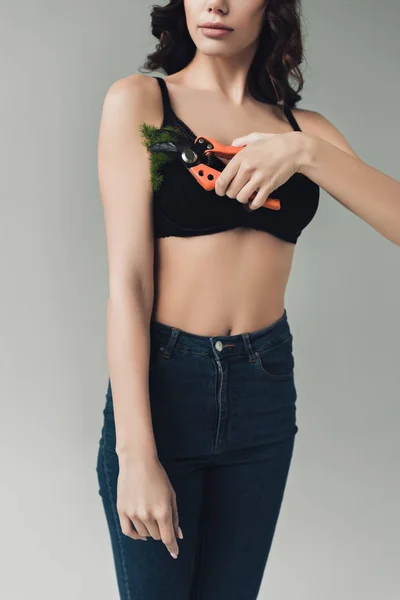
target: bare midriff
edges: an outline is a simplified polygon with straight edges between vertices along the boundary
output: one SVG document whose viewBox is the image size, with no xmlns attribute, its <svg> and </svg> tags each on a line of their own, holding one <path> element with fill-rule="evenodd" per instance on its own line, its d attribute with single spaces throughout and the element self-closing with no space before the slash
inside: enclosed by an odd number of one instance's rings
<svg viewBox="0 0 400 600">
<path fill-rule="evenodd" d="M 292 265 L 295 245 L 262 231 L 241 227 L 223 232 L 186 238 L 178 237 L 166 237 L 155 240 L 156 264 L 155 296 L 152 319 L 188 332 L 206 336 L 229 335 L 255 331 L 270 325 L 281 317 L 284 311 L 285 292 Z"/>
</svg>

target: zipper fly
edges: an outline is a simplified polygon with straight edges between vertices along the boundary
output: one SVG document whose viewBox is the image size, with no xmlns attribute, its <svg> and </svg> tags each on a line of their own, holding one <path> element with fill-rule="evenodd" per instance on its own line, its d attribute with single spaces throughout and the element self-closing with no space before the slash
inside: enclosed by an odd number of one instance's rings
<svg viewBox="0 0 400 600">
<path fill-rule="evenodd" d="M 217 425 L 215 441 L 215 452 L 219 449 L 222 444 L 222 440 L 220 438 L 220 431 L 222 407 L 222 401 L 221 397 L 222 393 L 223 375 L 223 371 L 220 359 L 216 359 L 217 366 L 218 370 L 217 375 L 217 383 L 216 387 L 217 393 L 217 405 L 218 409 L 217 420 Z"/>
</svg>

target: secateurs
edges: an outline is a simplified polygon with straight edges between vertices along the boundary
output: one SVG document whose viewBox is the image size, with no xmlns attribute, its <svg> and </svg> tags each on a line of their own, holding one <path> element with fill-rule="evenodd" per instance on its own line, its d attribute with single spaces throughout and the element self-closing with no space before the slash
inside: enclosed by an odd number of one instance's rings
<svg viewBox="0 0 400 600">
<path fill-rule="evenodd" d="M 217 157 L 227 158 L 231 158 L 239 152 L 244 147 L 226 146 L 211 138 L 203 136 L 199 136 L 192 142 L 184 138 L 179 138 L 173 141 L 161 141 L 148 145 L 148 149 L 152 152 L 157 152 L 171 154 L 180 160 L 193 176 L 196 180 L 205 190 L 210 191 L 215 188 L 215 182 L 226 165 Z M 269 197 L 262 206 L 274 210 L 281 210 L 280 199 Z M 252 200 L 256 194 L 255 191 L 249 199 Z M 245 203 L 243 206 L 246 210 L 250 210 Z"/>
</svg>

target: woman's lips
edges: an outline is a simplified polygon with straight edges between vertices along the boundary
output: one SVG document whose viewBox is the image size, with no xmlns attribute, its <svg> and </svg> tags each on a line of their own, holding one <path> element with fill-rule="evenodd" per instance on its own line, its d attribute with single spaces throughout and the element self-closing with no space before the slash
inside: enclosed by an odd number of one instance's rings
<svg viewBox="0 0 400 600">
<path fill-rule="evenodd" d="M 206 37 L 215 38 L 223 37 L 224 36 L 232 32 L 232 31 L 233 30 L 202 27 L 201 28 L 202 31 Z"/>
</svg>

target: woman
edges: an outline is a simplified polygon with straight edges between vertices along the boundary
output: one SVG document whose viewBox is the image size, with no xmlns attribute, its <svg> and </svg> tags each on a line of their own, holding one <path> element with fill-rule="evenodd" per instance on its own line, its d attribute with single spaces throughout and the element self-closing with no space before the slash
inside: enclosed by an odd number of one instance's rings
<svg viewBox="0 0 400 600">
<path fill-rule="evenodd" d="M 109 527 L 120 594 L 122 599 L 225 600 L 254 600 L 257 596 L 277 523 L 297 432 L 292 336 L 283 300 L 297 239 L 317 211 L 320 187 L 384 236 L 400 246 L 400 183 L 361 161 L 338 130 L 319 113 L 292 107 L 301 98 L 288 83 L 289 75 L 295 76 L 301 89 L 302 48 L 298 0 L 172 0 L 167 6 L 152 8 L 153 34 L 162 41 L 145 64 L 151 71 L 162 67 L 169 75 L 164 79 L 137 73 L 113 83 L 105 98 L 99 136 L 99 179 L 106 224 L 110 287 L 107 315 L 107 343 L 110 374 L 97 467 L 101 495 Z M 213 191 L 206 191 L 179 160 L 165 165 L 160 189 L 152 189 L 151 160 L 139 132 L 143 121 L 158 128 L 175 124 L 188 142 L 200 135 L 243 148 L 223 163 Z M 279 201 L 277 210 L 263 206 L 269 197 Z M 226 30 L 204 26 L 209 22 Z"/>
</svg>

